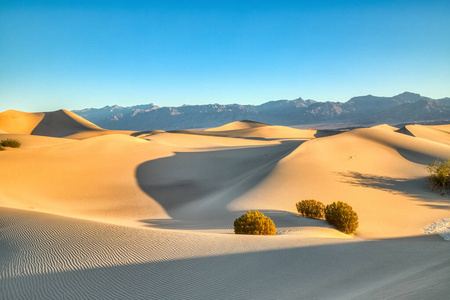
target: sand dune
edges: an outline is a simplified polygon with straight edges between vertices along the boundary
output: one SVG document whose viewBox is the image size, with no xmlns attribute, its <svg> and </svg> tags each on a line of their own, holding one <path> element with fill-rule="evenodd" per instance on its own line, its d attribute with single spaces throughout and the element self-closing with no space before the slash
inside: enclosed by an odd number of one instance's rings
<svg viewBox="0 0 450 300">
<path fill-rule="evenodd" d="M 426 163 L 450 157 L 449 126 L 407 126 L 403 131 L 386 125 L 342 132 L 292 128 L 251 122 L 237 122 L 206 131 L 146 132 L 106 131 L 66 111 L 38 114 L 8 111 L 0 114 L 0 138 L 9 137 L 22 141 L 23 147 L 0 152 L 0 288 L 4 299 L 47 299 L 51 298 L 98 299 L 152 298 L 165 299 L 421 299 L 428 297 L 443 300 L 450 291 L 448 285 L 450 266 L 448 243 L 437 235 L 426 235 L 424 228 L 449 217 L 450 203 L 448 195 L 432 192 L 426 182 Z M 349 203 L 359 215 L 360 226 L 355 236 L 344 235 L 322 220 L 302 218 L 296 214 L 295 203 L 304 199 L 315 199 L 327 204 L 337 200 Z M 249 209 L 258 209 L 274 220 L 279 233 L 273 237 L 233 235 L 232 221 Z"/>
<path fill-rule="evenodd" d="M 0 113 L 0 133 L 23 134 L 27 134 L 43 136 L 58 137 L 63 137 L 73 139 L 83 139 L 96 136 L 110 134 L 124 134 L 129 135 L 135 132 L 132 131 L 105 130 L 75 114 L 69 111 L 63 109 L 54 112 L 38 113 L 29 113 L 12 110 L 10 110 Z"/>
</svg>

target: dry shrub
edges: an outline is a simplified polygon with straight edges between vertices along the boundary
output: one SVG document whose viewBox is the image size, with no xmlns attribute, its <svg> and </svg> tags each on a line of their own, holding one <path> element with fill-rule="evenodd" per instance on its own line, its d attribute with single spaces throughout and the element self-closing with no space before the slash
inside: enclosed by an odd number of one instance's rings
<svg viewBox="0 0 450 300">
<path fill-rule="evenodd" d="M 297 203 L 296 206 L 299 213 L 304 217 L 320 219 L 323 219 L 325 216 L 325 206 L 322 202 L 311 199 L 307 199 L 309 200 L 303 200 Z"/>
<path fill-rule="evenodd" d="M 444 190 L 450 187 L 450 159 L 446 159 L 448 160 L 442 161 L 436 160 L 428 165 L 427 168 L 429 175 L 427 179 L 432 185 L 434 190 Z"/>
<path fill-rule="evenodd" d="M 246 234 L 267 235 L 276 235 L 276 228 L 274 222 L 270 218 L 265 216 L 257 210 L 253 211 L 249 211 L 245 214 L 238 218 L 234 222 L 234 230 L 236 234 Z"/>
<path fill-rule="evenodd" d="M 21 142 L 17 140 L 13 139 L 5 139 L 0 141 L 0 145 L 4 147 L 19 148 L 21 146 Z"/>
<path fill-rule="evenodd" d="M 358 219 L 358 215 L 353 210 L 351 206 L 343 202 L 339 201 L 326 206 L 325 211 L 325 217 L 327 222 L 331 225 L 335 226 L 338 230 L 347 234 L 351 234 L 355 233 L 359 225 Z"/>
</svg>

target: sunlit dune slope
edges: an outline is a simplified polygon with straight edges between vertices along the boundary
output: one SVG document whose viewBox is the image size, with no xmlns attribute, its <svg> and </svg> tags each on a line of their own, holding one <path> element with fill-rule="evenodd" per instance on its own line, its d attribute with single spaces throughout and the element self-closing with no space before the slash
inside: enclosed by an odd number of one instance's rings
<svg viewBox="0 0 450 300">
<path fill-rule="evenodd" d="M 74 142 L 74 140 L 65 138 L 58 138 L 43 136 L 37 136 L 25 134 L 4 134 L 0 133 L 0 140 L 7 139 L 13 139 L 18 140 L 22 143 L 20 149 L 5 148 L 8 150 L 15 151 L 21 151 L 22 149 L 47 147 L 54 146 Z"/>
<path fill-rule="evenodd" d="M 106 135 L 50 147 L 29 149 L 13 149 L 16 151 L 4 151 L 0 157 L 0 166 L 9 172 L 0 172 L 2 205 L 19 208 L 31 209 L 65 215 L 122 222 L 151 216 L 156 217 L 165 217 L 166 213 L 161 209 L 159 204 L 146 195 L 137 185 L 135 175 L 135 170 L 140 163 L 163 156 L 173 155 L 171 151 L 166 150 L 162 147 L 154 148 L 149 142 L 136 138 L 123 135 Z"/>
<path fill-rule="evenodd" d="M 379 125 L 371 127 L 377 129 L 382 129 L 390 131 L 397 131 L 399 128 L 391 126 L 387 124 L 381 124 Z"/>
<path fill-rule="evenodd" d="M 45 115 L 44 113 L 29 113 L 13 110 L 9 110 L 0 113 L 0 129 L 5 131 L 9 133 L 22 134 L 31 134 L 35 127 L 41 122 Z"/>
</svg>

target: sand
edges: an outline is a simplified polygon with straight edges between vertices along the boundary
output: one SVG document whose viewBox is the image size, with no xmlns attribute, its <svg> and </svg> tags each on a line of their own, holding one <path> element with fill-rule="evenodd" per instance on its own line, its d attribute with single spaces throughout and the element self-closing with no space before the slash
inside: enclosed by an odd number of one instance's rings
<svg viewBox="0 0 450 300">
<path fill-rule="evenodd" d="M 0 139 L 11 137 L 22 141 L 23 147 L 0 152 L 0 287 L 2 299 L 434 299 L 446 299 L 450 291 L 450 243 L 444 240 L 450 214 L 450 196 L 431 191 L 426 181 L 426 164 L 434 160 L 449 158 L 448 126 L 408 126 L 403 130 L 388 126 L 342 131 L 301 129 L 250 122 L 236 122 L 204 131 L 148 132 L 110 131 L 102 129 L 65 110 L 51 113 L 33 114 L 9 111 L 0 114 Z M 298 217 L 294 203 L 304 199 L 315 199 L 327 204 L 337 201 L 348 202 L 358 214 L 360 225 L 355 236 L 345 235 L 323 221 Z M 233 235 L 232 222 L 247 210 L 258 209 L 271 218 L 277 226 L 277 236 Z"/>
</svg>

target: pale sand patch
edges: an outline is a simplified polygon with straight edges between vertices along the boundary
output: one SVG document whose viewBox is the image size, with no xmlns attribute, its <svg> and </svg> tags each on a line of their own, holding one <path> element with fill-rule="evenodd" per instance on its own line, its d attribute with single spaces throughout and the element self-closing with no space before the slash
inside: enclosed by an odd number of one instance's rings
<svg viewBox="0 0 450 300">
<path fill-rule="evenodd" d="M 429 234 L 438 234 L 445 240 L 450 241 L 450 218 L 446 218 L 431 224 L 424 228 L 424 233 Z"/>
</svg>

